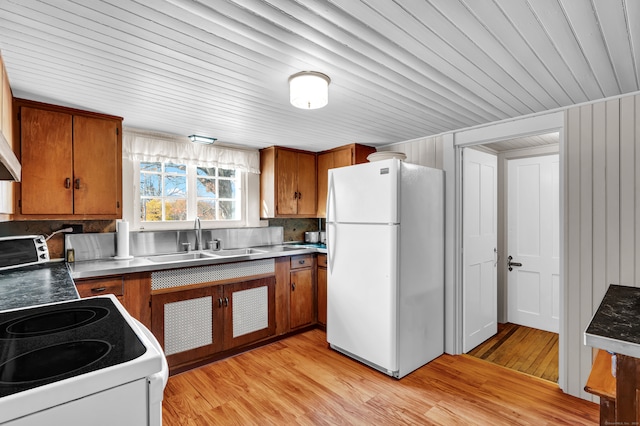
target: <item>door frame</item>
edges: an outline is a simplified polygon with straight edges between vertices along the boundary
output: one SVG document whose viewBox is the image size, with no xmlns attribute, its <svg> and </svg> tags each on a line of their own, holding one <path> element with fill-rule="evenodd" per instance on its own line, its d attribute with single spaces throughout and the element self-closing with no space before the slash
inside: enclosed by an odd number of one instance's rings
<svg viewBox="0 0 640 426">
<path fill-rule="evenodd" d="M 446 181 L 446 194 L 452 194 L 445 201 L 446 218 L 453 218 L 447 221 L 445 228 L 446 258 L 445 267 L 445 352 L 453 354 L 461 354 L 463 346 L 463 312 L 462 295 L 463 289 L 462 276 L 462 241 L 463 237 L 462 222 L 462 148 L 515 138 L 530 136 L 543 133 L 559 132 L 560 184 L 560 276 L 564 277 L 565 254 L 564 231 L 565 205 L 564 170 L 563 164 L 565 154 L 564 131 L 564 111 L 556 111 L 522 117 L 484 126 L 480 126 L 443 135 L 443 167 L 448 177 Z M 565 308 L 566 292 L 565 282 L 561 280 L 560 289 L 559 375 L 558 385 L 563 391 L 567 388 L 566 365 L 566 312 Z"/>
</svg>

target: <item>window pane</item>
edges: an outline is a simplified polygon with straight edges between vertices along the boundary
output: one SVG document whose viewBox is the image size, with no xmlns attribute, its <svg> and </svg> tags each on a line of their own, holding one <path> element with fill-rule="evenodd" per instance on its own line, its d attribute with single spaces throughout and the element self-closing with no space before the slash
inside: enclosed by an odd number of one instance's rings
<svg viewBox="0 0 640 426">
<path fill-rule="evenodd" d="M 141 199 L 141 210 L 140 219 L 143 221 L 162 221 L 162 199 Z"/>
<path fill-rule="evenodd" d="M 232 169 L 219 169 L 219 176 L 222 177 L 235 177 L 236 175 L 236 171 Z"/>
<path fill-rule="evenodd" d="M 215 207 L 216 203 L 214 200 L 199 200 L 197 203 L 197 215 L 203 220 L 216 220 L 216 211 Z"/>
<path fill-rule="evenodd" d="M 165 173 L 186 174 L 186 165 L 180 164 L 169 163 L 165 163 Z"/>
<path fill-rule="evenodd" d="M 236 201 L 219 201 L 219 220 L 230 220 L 239 219 L 236 216 Z"/>
<path fill-rule="evenodd" d="M 140 164 L 140 168 L 141 172 L 160 172 L 161 170 L 161 163 L 159 162 L 141 162 Z"/>
<path fill-rule="evenodd" d="M 186 220 L 187 214 L 186 205 L 187 207 L 186 199 L 165 199 L 165 221 L 177 221 Z"/>
<path fill-rule="evenodd" d="M 209 168 L 205 167 L 197 167 L 197 175 L 200 176 L 206 176 L 215 177 L 216 173 L 216 168 L 214 167 Z"/>
<path fill-rule="evenodd" d="M 229 180 L 219 180 L 219 192 L 220 198 L 235 198 L 235 181 Z"/>
<path fill-rule="evenodd" d="M 141 173 L 140 176 L 140 196 L 161 196 L 161 175 L 157 174 Z"/>
<path fill-rule="evenodd" d="M 216 183 L 215 179 L 199 178 L 197 180 L 197 197 L 213 198 L 217 197 L 216 196 L 216 187 L 215 183 Z"/>
<path fill-rule="evenodd" d="M 185 197 L 186 195 L 187 180 L 186 176 L 177 176 L 165 175 L 164 180 L 165 191 L 164 194 L 165 197 Z"/>
</svg>

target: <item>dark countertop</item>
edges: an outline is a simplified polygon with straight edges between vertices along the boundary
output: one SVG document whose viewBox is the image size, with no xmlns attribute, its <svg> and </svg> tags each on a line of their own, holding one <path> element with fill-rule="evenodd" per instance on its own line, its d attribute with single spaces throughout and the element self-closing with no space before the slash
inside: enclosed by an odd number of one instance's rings
<svg viewBox="0 0 640 426">
<path fill-rule="evenodd" d="M 0 271 L 0 311 L 50 303 L 79 299 L 77 291 L 66 264 L 60 260 L 36 265 Z"/>
<path fill-rule="evenodd" d="M 603 349 L 611 352 L 640 358 L 640 288 L 616 285 L 610 285 L 599 307 L 590 322 L 584 334 L 585 345 Z"/>
</svg>

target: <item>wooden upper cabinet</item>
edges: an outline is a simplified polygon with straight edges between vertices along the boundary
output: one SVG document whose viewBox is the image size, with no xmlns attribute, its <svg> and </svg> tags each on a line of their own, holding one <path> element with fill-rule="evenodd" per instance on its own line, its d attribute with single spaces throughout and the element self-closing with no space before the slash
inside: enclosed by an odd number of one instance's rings
<svg viewBox="0 0 640 426">
<path fill-rule="evenodd" d="M 367 156 L 377 150 L 373 147 L 357 144 L 352 144 L 319 153 L 317 157 L 317 210 L 316 217 L 326 217 L 326 204 L 328 188 L 328 169 L 343 167 L 367 162 Z"/>
<path fill-rule="evenodd" d="M 260 216 L 264 218 L 283 217 L 315 217 L 316 209 L 316 158 L 315 153 L 279 147 L 269 147 L 260 151 L 261 159 L 261 207 Z"/>
<path fill-rule="evenodd" d="M 16 100 L 14 106 L 19 115 L 19 142 L 22 167 L 22 181 L 16 195 L 16 213 L 13 218 L 26 219 L 112 219 L 122 217 L 122 169 L 121 118 L 21 100 Z"/>
</svg>

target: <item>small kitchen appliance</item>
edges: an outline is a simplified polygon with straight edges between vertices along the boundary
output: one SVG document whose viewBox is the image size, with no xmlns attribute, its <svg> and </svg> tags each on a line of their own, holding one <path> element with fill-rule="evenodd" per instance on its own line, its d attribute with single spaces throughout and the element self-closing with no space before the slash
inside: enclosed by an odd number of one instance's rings
<svg viewBox="0 0 640 426">
<path fill-rule="evenodd" d="M 327 340 L 332 348 L 396 378 L 401 378 L 443 353 L 444 336 L 444 179 L 442 171 L 403 162 L 394 158 L 329 170 L 326 226 L 327 248 L 328 301 L 327 312 Z"/>
<path fill-rule="evenodd" d="M 50 260 L 48 248 L 45 239 L 42 235 L 25 235 L 23 236 L 16 236 L 0 237 L 0 271 L 10 269 L 41 263 L 45 263 Z"/>
</svg>

